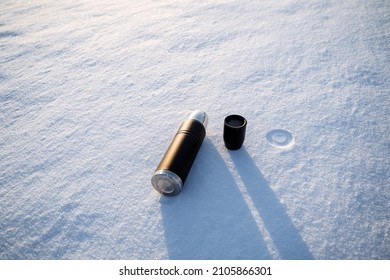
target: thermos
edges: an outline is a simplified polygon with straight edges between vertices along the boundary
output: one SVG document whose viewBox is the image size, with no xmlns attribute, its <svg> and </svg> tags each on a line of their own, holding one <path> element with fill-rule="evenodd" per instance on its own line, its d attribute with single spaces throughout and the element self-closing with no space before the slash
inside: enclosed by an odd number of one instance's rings
<svg viewBox="0 0 390 280">
<path fill-rule="evenodd" d="M 151 181 L 154 188 L 159 192 L 164 195 L 172 196 L 178 194 L 181 190 L 205 137 L 208 120 L 207 114 L 202 111 L 193 111 L 185 121 L 181 125 L 153 175 Z"/>
</svg>

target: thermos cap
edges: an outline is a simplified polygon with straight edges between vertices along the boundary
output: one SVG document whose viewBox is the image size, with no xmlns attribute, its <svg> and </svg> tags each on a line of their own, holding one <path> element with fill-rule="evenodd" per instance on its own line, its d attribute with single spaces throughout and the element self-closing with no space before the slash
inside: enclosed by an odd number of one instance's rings
<svg viewBox="0 0 390 280">
<path fill-rule="evenodd" d="M 231 150 L 235 150 L 240 149 L 245 139 L 247 120 L 243 117 L 239 115 L 230 115 L 225 118 L 224 123 L 223 137 L 226 148 L 227 148 Z"/>
</svg>

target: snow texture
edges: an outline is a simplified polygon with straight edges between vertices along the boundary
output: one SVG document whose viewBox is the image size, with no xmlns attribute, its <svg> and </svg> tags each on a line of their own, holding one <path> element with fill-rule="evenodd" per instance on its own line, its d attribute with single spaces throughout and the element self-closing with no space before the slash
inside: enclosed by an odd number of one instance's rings
<svg viewBox="0 0 390 280">
<path fill-rule="evenodd" d="M 267 1 L 190 0 L 186 1 L 115 1 L 109 4 L 102 1 L 4 1 L 0 2 L 0 259 L 390 259 L 390 94 L 390 1 L 283 0 Z M 177 197 L 163 197 L 152 188 L 150 179 L 181 122 L 194 109 L 207 111 L 209 118 L 207 135 L 182 192 Z M 241 150 L 229 151 L 224 147 L 222 132 L 224 118 L 232 113 L 243 115 L 248 121 L 246 140 Z"/>
</svg>

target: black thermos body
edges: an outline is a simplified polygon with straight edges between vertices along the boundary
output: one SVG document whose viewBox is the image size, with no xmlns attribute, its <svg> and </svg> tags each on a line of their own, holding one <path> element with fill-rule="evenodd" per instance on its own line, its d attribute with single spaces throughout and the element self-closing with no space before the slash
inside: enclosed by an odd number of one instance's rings
<svg viewBox="0 0 390 280">
<path fill-rule="evenodd" d="M 201 111 L 193 111 L 190 115 L 181 125 L 158 166 L 151 180 L 153 187 L 162 194 L 171 196 L 178 194 L 181 190 L 205 137 L 208 118 L 206 113 Z"/>
</svg>

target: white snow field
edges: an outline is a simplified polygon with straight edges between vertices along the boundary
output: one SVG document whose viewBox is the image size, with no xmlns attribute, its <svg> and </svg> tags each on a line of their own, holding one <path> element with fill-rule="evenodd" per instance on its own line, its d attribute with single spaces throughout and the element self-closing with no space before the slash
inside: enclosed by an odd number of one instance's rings
<svg viewBox="0 0 390 280">
<path fill-rule="evenodd" d="M 390 1 L 325 1 L 284 0 L 280 1 L 177 0 L 113 1 L 18 1 L 2 0 L 0 4 L 0 259 L 390 259 Z M 150 179 L 180 124 L 192 110 L 204 110 L 209 116 L 207 135 L 181 193 L 174 197 L 163 197 L 152 188 Z M 248 120 L 246 139 L 241 150 L 230 151 L 225 148 L 222 135 L 224 118 L 230 114 L 240 114 Z"/>
</svg>

